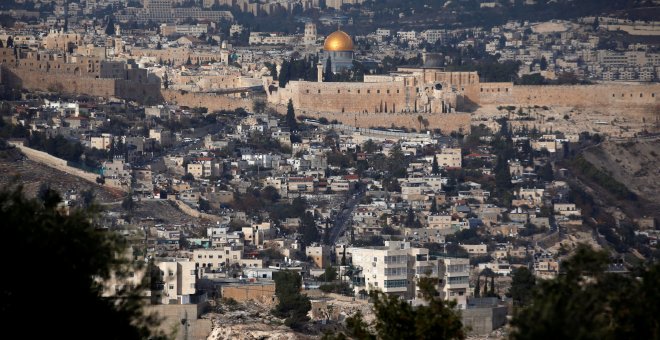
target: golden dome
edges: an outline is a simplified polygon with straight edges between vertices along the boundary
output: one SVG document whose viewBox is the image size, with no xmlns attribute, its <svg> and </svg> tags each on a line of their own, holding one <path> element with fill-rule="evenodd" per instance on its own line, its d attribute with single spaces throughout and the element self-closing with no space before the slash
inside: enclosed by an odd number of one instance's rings
<svg viewBox="0 0 660 340">
<path fill-rule="evenodd" d="M 324 45 L 324 51 L 353 51 L 354 47 L 351 37 L 346 33 L 340 30 L 338 30 L 329 35 L 326 39 Z"/>
</svg>

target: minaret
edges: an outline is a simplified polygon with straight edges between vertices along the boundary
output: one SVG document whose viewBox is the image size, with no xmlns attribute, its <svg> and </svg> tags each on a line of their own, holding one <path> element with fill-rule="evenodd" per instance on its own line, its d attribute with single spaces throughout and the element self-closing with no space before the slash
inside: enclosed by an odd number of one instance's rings
<svg viewBox="0 0 660 340">
<path fill-rule="evenodd" d="M 317 62 L 317 82 L 323 82 L 323 65 L 320 61 L 318 64 Z"/>
</svg>

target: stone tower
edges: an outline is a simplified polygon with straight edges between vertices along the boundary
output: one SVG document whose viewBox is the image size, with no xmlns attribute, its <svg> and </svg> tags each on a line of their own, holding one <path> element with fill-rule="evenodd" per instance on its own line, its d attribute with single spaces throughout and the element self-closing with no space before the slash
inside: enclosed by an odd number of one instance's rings
<svg viewBox="0 0 660 340">
<path fill-rule="evenodd" d="M 317 32 L 316 25 L 313 23 L 307 23 L 305 26 L 303 41 L 304 45 L 314 45 L 316 42 L 317 36 Z"/>
<path fill-rule="evenodd" d="M 322 63 L 320 62 L 316 64 L 317 68 L 317 82 L 323 82 L 323 69 L 324 67 Z"/>
</svg>

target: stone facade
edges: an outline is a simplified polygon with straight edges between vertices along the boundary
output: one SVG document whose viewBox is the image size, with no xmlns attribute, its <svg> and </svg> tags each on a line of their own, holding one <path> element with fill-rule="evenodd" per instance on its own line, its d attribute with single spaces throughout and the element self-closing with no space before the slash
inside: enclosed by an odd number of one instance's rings
<svg viewBox="0 0 660 340">
<path fill-rule="evenodd" d="M 343 123 L 363 127 L 418 126 L 417 116 L 420 112 L 429 122 L 428 128 L 439 128 L 446 131 L 455 131 L 463 126 L 461 117 L 449 113 L 460 111 L 469 111 L 482 106 L 494 105 L 566 107 L 585 108 L 621 108 L 623 115 L 653 119 L 660 110 L 660 84 L 615 84 L 548 86 L 519 86 L 509 82 L 495 83 L 481 83 L 477 72 L 448 72 L 434 68 L 410 68 L 404 67 L 389 75 L 366 75 L 364 82 L 350 83 L 291 81 L 283 89 L 270 79 L 265 79 L 264 85 L 269 103 L 284 107 L 291 99 L 297 114 L 331 120 L 335 119 Z"/>
<path fill-rule="evenodd" d="M 167 90 L 162 90 L 161 92 L 163 100 L 167 102 L 183 106 L 194 107 L 206 107 L 209 111 L 222 110 L 234 110 L 239 108 L 248 109 L 252 107 L 252 101 L 250 100 L 208 93 L 192 93 L 183 91 Z"/>
<path fill-rule="evenodd" d="M 275 283 L 262 283 L 260 284 L 249 284 L 231 285 L 221 286 L 221 296 L 224 298 L 230 298 L 240 302 L 246 302 L 251 300 L 270 305 L 274 305 L 276 301 L 275 292 Z"/>
<path fill-rule="evenodd" d="M 76 55 L 67 55 L 42 53 L 37 51 L 19 52 L 17 59 L 12 48 L 0 48 L 0 60 L 4 78 L 9 86 L 34 90 L 47 91 L 107 97 L 116 97 L 148 104 L 161 101 L 160 86 L 160 80 L 156 77 L 148 74 L 146 69 L 139 69 L 135 63 L 113 62 L 104 60 L 100 58 Z"/>
</svg>

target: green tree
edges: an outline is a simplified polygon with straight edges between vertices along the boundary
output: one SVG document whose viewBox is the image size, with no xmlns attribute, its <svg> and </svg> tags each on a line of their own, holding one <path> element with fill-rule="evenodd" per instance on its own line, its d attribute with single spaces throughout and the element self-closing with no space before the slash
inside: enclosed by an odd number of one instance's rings
<svg viewBox="0 0 660 340">
<path fill-rule="evenodd" d="M 297 121 L 296 120 L 294 108 L 291 98 L 288 102 L 287 107 L 287 111 L 285 119 L 286 124 L 292 132 L 298 129 Z"/>
<path fill-rule="evenodd" d="M 311 304 L 308 297 L 300 293 L 302 284 L 301 277 L 298 273 L 287 270 L 273 273 L 273 278 L 276 285 L 276 295 L 279 301 L 278 305 L 272 311 L 275 316 L 285 318 L 285 324 L 294 329 L 300 329 L 309 319 L 307 313 L 311 308 Z"/>
<path fill-rule="evenodd" d="M 346 259 L 346 247 L 344 247 L 342 252 L 342 256 L 340 264 L 343 266 L 345 266 L 347 262 Z"/>
<path fill-rule="evenodd" d="M 376 144 L 373 140 L 369 139 L 363 144 L 362 149 L 363 152 L 371 154 L 372 153 L 376 152 L 378 148 Z"/>
<path fill-rule="evenodd" d="M 495 291 L 495 283 L 494 279 L 495 277 L 493 274 L 491 277 L 491 282 L 489 296 L 492 297 L 497 297 L 497 295 Z"/>
<path fill-rule="evenodd" d="M 440 169 L 438 163 L 436 155 L 434 155 L 432 165 L 432 174 L 437 175 L 440 173 Z"/>
<path fill-rule="evenodd" d="M 551 162 L 547 161 L 540 169 L 539 172 L 539 176 L 542 181 L 549 182 L 553 181 L 554 177 L 553 170 Z"/>
<path fill-rule="evenodd" d="M 122 202 L 121 206 L 122 208 L 123 209 L 129 212 L 133 212 L 135 210 L 136 206 L 136 204 L 133 198 L 133 197 L 132 193 L 129 193 L 124 199 Z"/>
<path fill-rule="evenodd" d="M 536 282 L 535 277 L 529 269 L 525 267 L 516 268 L 513 272 L 511 286 L 509 290 L 509 294 L 513 301 L 514 305 L 520 306 L 524 306 L 528 304 L 531 299 L 533 290 L 535 286 Z"/>
<path fill-rule="evenodd" d="M 547 60 L 544 55 L 540 60 L 540 67 L 542 71 L 548 70 L 547 69 L 548 65 Z"/>
<path fill-rule="evenodd" d="M 333 80 L 334 75 L 332 71 L 332 65 L 331 58 L 328 56 L 326 63 L 323 77 L 325 82 L 332 82 Z"/>
<path fill-rule="evenodd" d="M 406 227 L 410 227 L 414 226 L 415 222 L 415 214 L 412 208 L 413 207 L 409 207 L 407 213 L 405 224 Z"/>
<path fill-rule="evenodd" d="M 389 296 L 379 291 L 373 291 L 369 294 L 373 302 L 376 319 L 374 326 L 377 334 L 371 333 L 359 314 L 354 315 L 350 322 L 346 320 L 350 335 L 359 339 L 381 339 L 385 340 L 406 339 L 465 339 L 466 333 L 462 324 L 460 315 L 455 308 L 456 301 L 443 301 L 436 289 L 437 279 L 422 277 L 418 283 L 422 298 L 428 305 L 413 307 L 408 302 L 393 295 Z"/>
<path fill-rule="evenodd" d="M 114 17 L 110 15 L 107 25 L 105 29 L 105 34 L 108 36 L 113 36 L 116 34 L 115 27 Z"/>
<path fill-rule="evenodd" d="M 480 275 L 478 275 L 475 287 L 474 296 L 477 298 L 481 297 L 480 296 Z"/>
<path fill-rule="evenodd" d="M 323 280 L 327 282 L 331 282 L 336 280 L 338 276 L 337 274 L 337 270 L 332 266 L 327 266 L 323 275 Z"/>
<path fill-rule="evenodd" d="M 304 216 L 302 217 L 299 232 L 302 236 L 302 242 L 305 246 L 309 246 L 313 243 L 317 242 L 321 239 L 321 235 L 318 230 L 315 220 L 311 212 L 306 212 Z"/>
<path fill-rule="evenodd" d="M 137 270 L 132 260 L 118 255 L 125 252 L 127 244 L 118 234 L 100 230 L 92 223 L 93 217 L 88 211 L 75 209 L 66 214 L 57 209 L 57 201 L 51 200 L 46 202 L 25 198 L 21 187 L 0 191 L 0 214 L 3 236 L 11 240 L 3 248 L 2 252 L 5 257 L 21 253 L 21 261 L 8 261 L 3 268 L 21 279 L 0 281 L 0 316 L 5 323 L 29 333 L 33 338 L 89 338 L 91 334 L 98 339 L 136 339 L 157 338 L 154 329 L 158 319 L 143 314 L 143 286 L 134 287 L 127 285 L 110 297 L 103 294 L 106 283 L 113 277 L 120 283 Z M 56 312 L 50 312 L 35 324 L 34 314 L 37 308 L 44 305 L 43 289 L 47 286 L 47 290 L 58 294 L 48 294 L 48 306 L 58 306 Z M 54 197 L 57 193 L 50 192 L 47 197 Z M 26 267 L 26 263 L 35 264 L 32 268 Z"/>
<path fill-rule="evenodd" d="M 198 201 L 200 211 L 210 211 L 211 209 L 211 207 L 209 201 L 200 197 Z"/>
<path fill-rule="evenodd" d="M 437 202 L 435 198 L 432 198 L 432 201 L 430 211 L 433 214 L 438 213 L 438 211 Z"/>
<path fill-rule="evenodd" d="M 89 189 L 82 191 L 80 196 L 81 200 L 80 202 L 81 206 L 85 209 L 87 209 L 91 208 L 94 202 L 95 196 L 93 190 Z"/>
<path fill-rule="evenodd" d="M 607 272 L 610 261 L 608 253 L 604 251 L 596 251 L 585 245 L 580 245 L 572 257 L 562 263 L 562 272 L 557 278 L 538 282 L 529 305 L 516 311 L 512 323 L 511 339 L 660 339 L 660 334 L 660 287 L 660 264 L 656 263 L 629 275 Z"/>
</svg>

